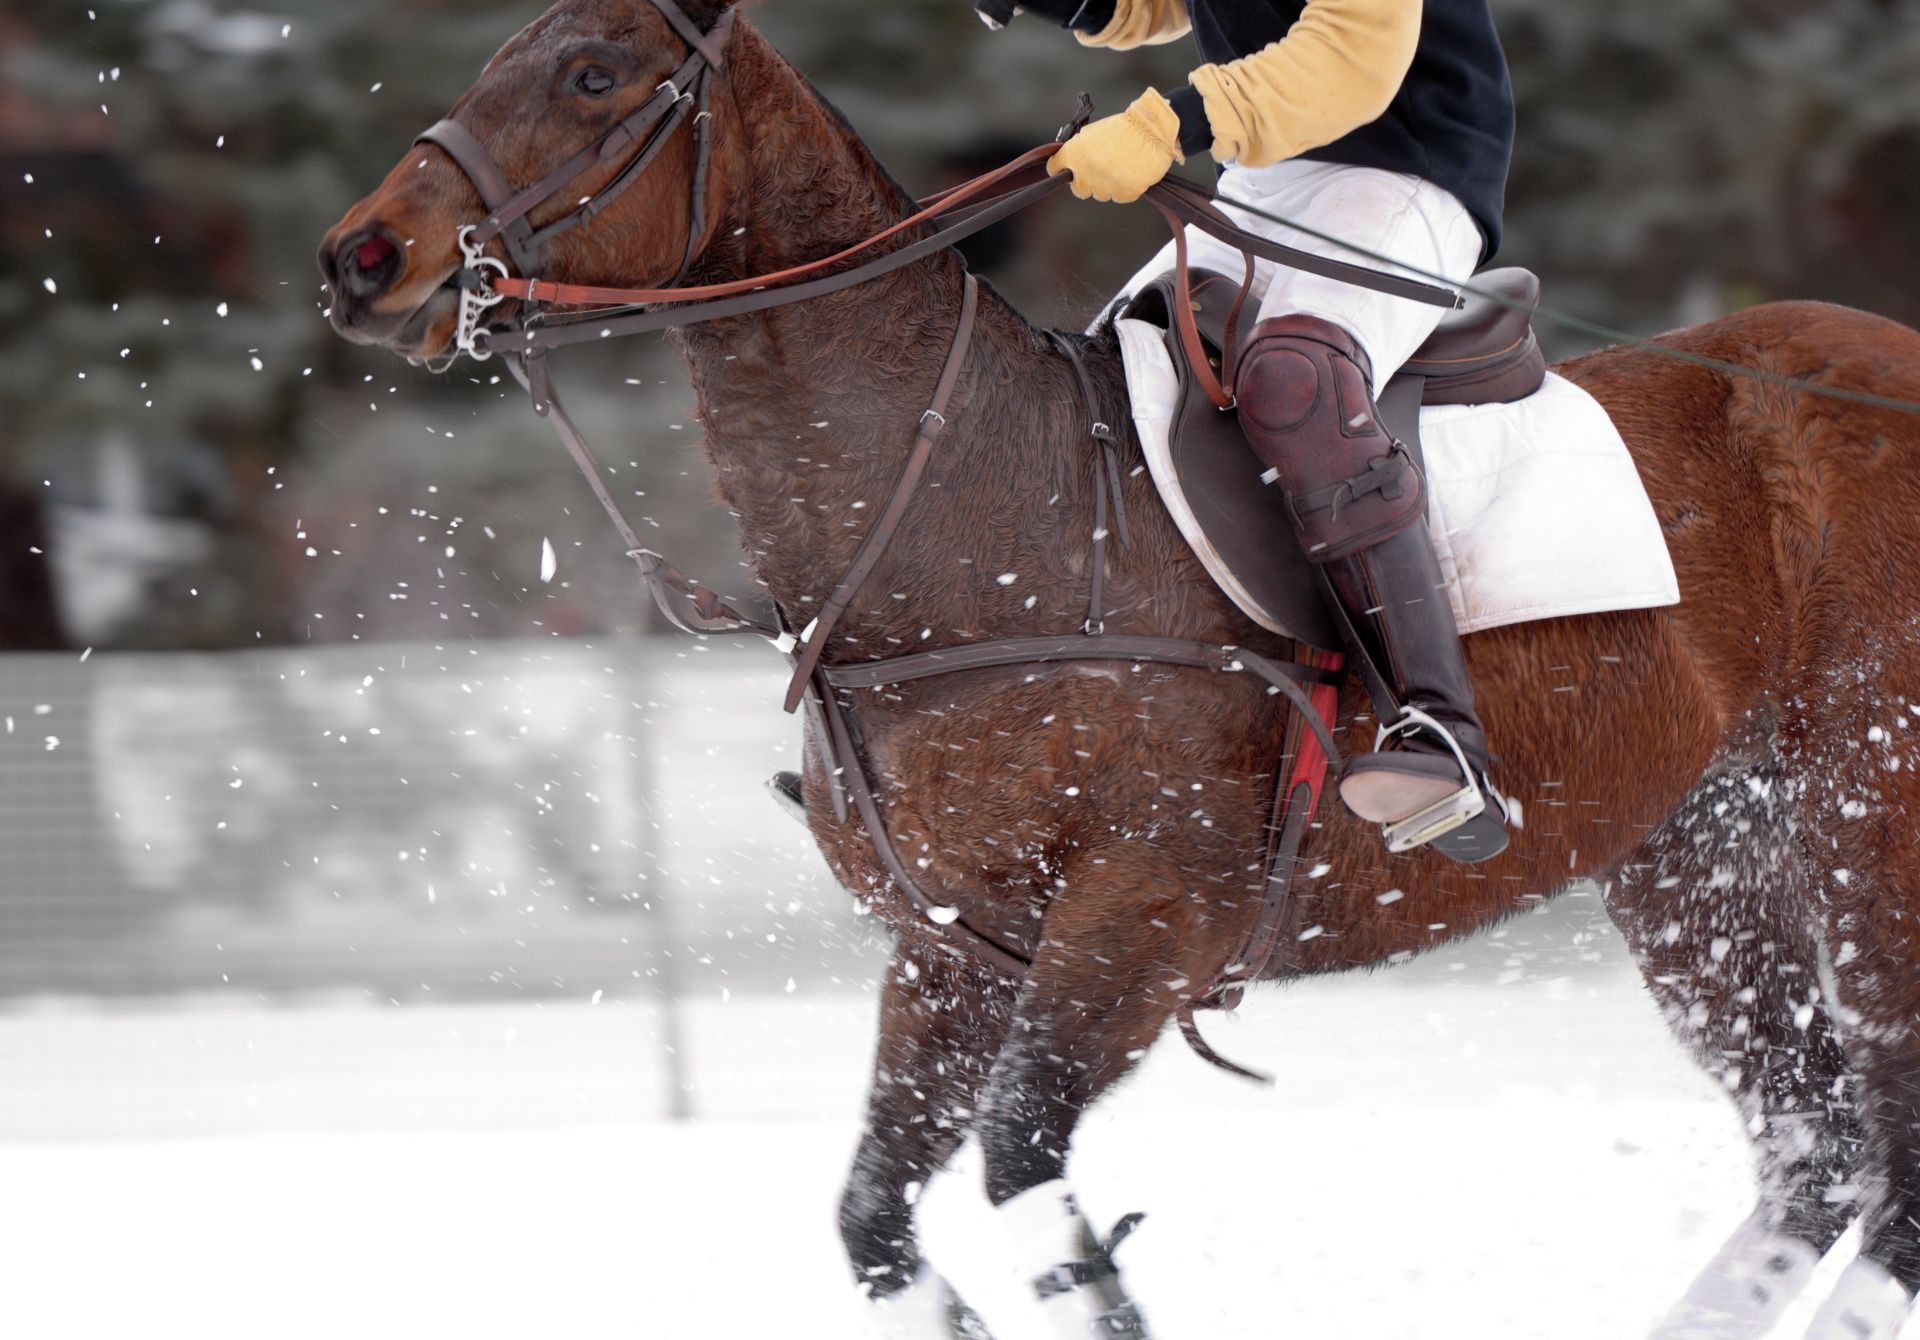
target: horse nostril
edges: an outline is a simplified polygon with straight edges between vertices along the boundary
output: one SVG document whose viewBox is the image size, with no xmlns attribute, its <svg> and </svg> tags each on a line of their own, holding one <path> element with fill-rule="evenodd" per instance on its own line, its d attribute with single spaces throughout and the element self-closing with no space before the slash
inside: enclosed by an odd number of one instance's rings
<svg viewBox="0 0 1920 1340">
<path fill-rule="evenodd" d="M 379 231 L 360 233 L 344 242 L 334 256 L 341 284 L 358 297 L 374 297 L 389 288 L 404 267 L 399 250 L 392 240 Z"/>
<path fill-rule="evenodd" d="M 395 247 L 386 238 L 376 235 L 360 243 L 354 250 L 354 259 L 357 266 L 363 271 L 371 271 L 395 253 Z"/>
</svg>

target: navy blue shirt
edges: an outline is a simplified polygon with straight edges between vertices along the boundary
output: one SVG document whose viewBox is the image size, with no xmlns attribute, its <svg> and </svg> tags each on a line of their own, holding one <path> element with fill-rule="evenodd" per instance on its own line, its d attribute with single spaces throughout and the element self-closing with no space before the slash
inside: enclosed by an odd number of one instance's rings
<svg viewBox="0 0 1920 1340">
<path fill-rule="evenodd" d="M 1302 152 L 1299 158 L 1364 166 L 1417 175 L 1446 189 L 1460 199 L 1485 233 L 1483 264 L 1499 249 L 1506 182 L 1514 140 L 1515 116 L 1508 68 L 1486 0 L 1424 0 L 1419 41 L 1410 69 L 1384 115 L 1325 146 Z M 1282 38 L 1305 9 L 1306 0 L 1186 0 L 1197 45 L 1206 62 L 1220 64 L 1253 54 Z M 1207 149 L 1213 141 L 1199 90 L 1187 84 L 1169 95 L 1182 123 L 1181 150 L 1189 154 Z M 1071 26 L 1095 33 L 1112 21 L 1114 0 L 1088 0 Z"/>
</svg>

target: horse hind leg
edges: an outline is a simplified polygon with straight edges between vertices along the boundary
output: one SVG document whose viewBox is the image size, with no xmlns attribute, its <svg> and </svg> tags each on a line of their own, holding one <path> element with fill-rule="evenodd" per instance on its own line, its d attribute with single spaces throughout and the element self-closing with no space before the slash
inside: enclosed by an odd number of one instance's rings
<svg viewBox="0 0 1920 1340">
<path fill-rule="evenodd" d="M 1793 823 L 1783 785 L 1766 770 L 1710 777 L 1622 869 L 1609 898 L 1609 909 L 1676 1036 L 1727 1089 L 1745 1117 L 1756 1160 L 1758 1203 L 1653 1332 L 1654 1340 L 1739 1340 L 1764 1334 L 1808 1283 L 1814 1266 L 1844 1231 L 1858 1207 L 1847 1195 L 1861 1155 L 1860 1116 L 1846 1062 L 1820 998 L 1817 907 L 1806 848 Z"/>
<path fill-rule="evenodd" d="M 984 1327 L 920 1253 L 913 1219 L 920 1190 L 946 1164 L 965 1136 L 992 1058 L 1005 1034 L 1013 1000 L 1013 987 L 958 963 L 944 950 L 917 956 L 904 946 L 897 952 L 884 977 L 879 1038 L 866 1123 L 841 1202 L 839 1218 L 842 1241 L 859 1286 L 872 1299 L 868 1330 L 893 1340 L 987 1340 Z"/>
<path fill-rule="evenodd" d="M 1859 1080 L 1866 1139 L 1862 1246 L 1808 1333 L 1819 1340 L 1883 1340 L 1898 1333 L 1920 1288 L 1920 776 L 1908 706 L 1903 703 L 1864 731 L 1864 745 L 1808 786 L 1804 807 L 1823 861 L 1830 981 L 1842 1045 Z"/>
</svg>

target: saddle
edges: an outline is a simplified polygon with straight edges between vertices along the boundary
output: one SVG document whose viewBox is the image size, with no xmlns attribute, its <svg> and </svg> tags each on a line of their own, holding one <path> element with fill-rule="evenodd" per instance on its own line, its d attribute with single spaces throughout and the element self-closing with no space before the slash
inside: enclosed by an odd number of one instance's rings
<svg viewBox="0 0 1920 1340">
<path fill-rule="evenodd" d="M 1202 535 L 1240 586 L 1288 635 L 1328 652 L 1343 647 L 1334 616 L 1323 603 L 1320 580 L 1298 545 L 1278 488 L 1269 487 L 1232 411 L 1219 411 L 1201 388 L 1171 317 L 1178 287 L 1170 273 L 1147 285 L 1114 315 L 1143 321 L 1161 330 L 1178 380 L 1178 399 L 1170 430 L 1169 450 L 1177 483 Z M 1418 437 L 1421 405 L 1502 403 L 1522 399 L 1541 389 L 1547 368 L 1531 327 L 1529 312 L 1539 298 L 1539 280 L 1525 268 L 1507 267 L 1476 274 L 1473 287 L 1505 301 L 1469 295 L 1463 308 L 1444 317 L 1435 332 L 1375 397 L 1384 423 L 1425 470 Z M 1241 302 L 1234 340 L 1225 339 L 1241 285 L 1218 271 L 1194 270 L 1191 277 L 1192 300 L 1201 341 L 1214 371 L 1220 370 L 1223 348 L 1244 349 L 1257 321 L 1257 304 Z"/>
</svg>

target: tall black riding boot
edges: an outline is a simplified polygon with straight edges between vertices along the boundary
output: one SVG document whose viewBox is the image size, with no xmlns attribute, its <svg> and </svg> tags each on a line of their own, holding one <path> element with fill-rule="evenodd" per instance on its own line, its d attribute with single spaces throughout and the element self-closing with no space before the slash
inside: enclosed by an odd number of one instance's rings
<svg viewBox="0 0 1920 1340">
<path fill-rule="evenodd" d="M 1357 816 L 1382 825 L 1392 851 L 1429 844 L 1457 861 L 1484 860 L 1507 846 L 1504 805 L 1485 779 L 1486 747 L 1449 598 L 1427 531 L 1424 480 L 1412 458 L 1379 421 L 1366 353 L 1346 331 L 1317 317 L 1289 316 L 1260 323 L 1239 366 L 1236 388 L 1242 430 L 1284 494 L 1304 551 L 1322 569 L 1363 653 L 1390 683 L 1397 702 L 1374 704 L 1382 724 L 1372 752 L 1350 755 L 1339 780 L 1340 797 Z"/>
</svg>

